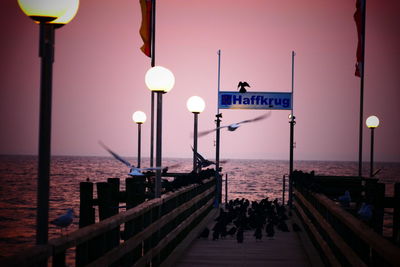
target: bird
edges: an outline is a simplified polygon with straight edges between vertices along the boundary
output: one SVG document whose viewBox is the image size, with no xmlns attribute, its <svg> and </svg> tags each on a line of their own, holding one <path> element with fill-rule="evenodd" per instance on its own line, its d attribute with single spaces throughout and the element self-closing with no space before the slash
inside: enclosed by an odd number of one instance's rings
<svg viewBox="0 0 400 267">
<path fill-rule="evenodd" d="M 210 229 L 209 231 L 208 227 L 205 227 L 201 233 L 200 232 L 199 238 L 203 238 L 207 239 L 209 235 Z"/>
<path fill-rule="evenodd" d="M 61 231 L 62 231 L 63 228 L 67 228 L 73 221 L 74 216 L 74 212 L 72 208 L 68 208 L 66 213 L 62 215 L 51 221 L 50 222 L 50 223 L 59 227 L 60 227 Z"/>
<path fill-rule="evenodd" d="M 260 226 L 258 227 L 257 227 L 254 233 L 254 234 L 256 241 L 259 240 L 263 239 L 262 238 L 262 230 Z"/>
<path fill-rule="evenodd" d="M 340 203 L 343 207 L 348 207 L 350 205 L 351 199 L 350 193 L 347 189 L 344 194 L 344 195 L 338 197 L 338 199 Z"/>
<path fill-rule="evenodd" d="M 372 217 L 373 214 L 371 205 L 370 204 L 362 203 L 361 207 L 360 208 L 357 213 L 361 219 L 361 220 L 365 221 L 369 221 Z"/>
<path fill-rule="evenodd" d="M 124 164 L 130 168 L 128 175 L 135 176 L 144 176 L 144 173 L 143 175 L 142 171 L 155 170 L 160 170 L 163 168 L 161 167 L 144 168 L 140 168 L 136 167 L 120 156 L 107 147 L 105 144 L 100 141 L 99 140 L 99 144 L 107 151 L 116 159 Z"/>
<path fill-rule="evenodd" d="M 301 232 L 302 231 L 300 227 L 297 223 L 293 223 L 292 226 L 294 232 Z"/>
<path fill-rule="evenodd" d="M 245 93 L 247 92 L 245 88 L 246 87 L 250 87 L 250 85 L 246 82 L 242 82 L 241 80 L 238 84 L 238 88 L 240 88 L 239 92 L 241 93 Z"/>
<path fill-rule="evenodd" d="M 195 151 L 193 147 L 191 147 L 193 152 L 194 152 L 196 159 L 197 162 L 199 167 L 207 167 L 213 164 L 215 165 L 215 162 L 205 159 L 201 154 L 196 151 Z"/>
<path fill-rule="evenodd" d="M 244 233 L 243 228 L 240 227 L 237 232 L 236 237 L 238 243 L 243 243 L 244 239 Z"/>
<path fill-rule="evenodd" d="M 234 131 L 240 127 L 242 123 L 243 124 L 246 123 L 255 122 L 266 118 L 270 116 L 271 115 L 271 111 L 267 113 L 262 115 L 254 118 L 235 123 L 233 123 L 229 125 L 219 127 L 214 129 L 201 132 L 198 135 L 198 137 L 201 137 L 211 133 L 219 129 L 227 128 L 229 132 L 230 131 Z"/>
<path fill-rule="evenodd" d="M 233 227 L 228 230 L 227 234 L 231 236 L 232 236 L 236 233 L 237 229 L 234 225 Z"/>
<path fill-rule="evenodd" d="M 201 154 L 196 151 L 195 151 L 193 147 L 191 147 L 193 152 L 195 153 L 196 159 L 199 167 L 204 168 L 214 164 L 215 165 L 216 163 L 212 161 L 205 159 Z M 220 161 L 220 163 L 224 163 L 227 161 Z"/>
<path fill-rule="evenodd" d="M 266 229 L 267 237 L 269 237 L 269 239 L 273 239 L 274 234 L 275 234 L 273 221 L 271 220 L 269 220 L 266 226 Z"/>
</svg>

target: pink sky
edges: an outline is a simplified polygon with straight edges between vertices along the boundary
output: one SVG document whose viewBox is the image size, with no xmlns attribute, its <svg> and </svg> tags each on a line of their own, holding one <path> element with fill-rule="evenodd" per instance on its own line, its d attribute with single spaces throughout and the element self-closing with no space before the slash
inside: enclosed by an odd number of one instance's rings
<svg viewBox="0 0 400 267">
<path fill-rule="evenodd" d="M 156 63 L 174 71 L 176 82 L 174 89 L 164 96 L 163 135 L 163 157 L 191 157 L 193 115 L 186 109 L 186 100 L 193 95 L 203 96 L 207 107 L 199 117 L 199 131 L 215 128 L 217 85 L 217 50 L 222 49 L 221 76 L 221 90 L 235 91 L 239 81 L 247 81 L 251 86 L 251 91 L 291 91 L 291 51 L 296 50 L 294 107 L 297 120 L 295 131 L 295 159 L 358 161 L 359 78 L 354 76 L 354 69 L 357 38 L 354 20 L 355 0 L 300 0 L 296 1 L 268 0 L 190 0 L 157 0 Z M 150 93 L 144 84 L 144 76 L 151 62 L 138 48 L 143 44 L 138 32 L 141 20 L 139 0 L 82 0 L 76 19 L 56 32 L 56 47 L 53 82 L 52 155 L 107 155 L 97 142 L 101 140 L 123 156 L 137 156 L 137 128 L 130 118 L 135 110 L 143 110 L 150 118 Z M 0 117 L 1 125 L 0 154 L 37 154 L 38 130 L 40 61 L 38 55 L 39 28 L 20 11 L 16 1 L 1 1 L 2 19 L 1 36 Z M 400 129 L 396 117 L 400 112 L 399 101 L 400 19 L 398 15 L 400 4 L 399 0 L 367 0 L 366 62 L 364 116 L 377 115 L 382 124 L 375 132 L 375 161 L 400 161 Z M 243 126 L 235 132 L 222 131 L 221 158 L 289 159 L 289 128 L 287 111 L 274 111 L 271 117 L 266 120 Z M 223 110 L 223 125 L 258 116 L 266 111 Z M 207 157 L 214 158 L 214 134 L 199 139 L 199 151 Z M 142 156 L 149 156 L 150 121 L 143 125 Z M 364 161 L 369 159 L 369 130 L 364 128 Z"/>
</svg>

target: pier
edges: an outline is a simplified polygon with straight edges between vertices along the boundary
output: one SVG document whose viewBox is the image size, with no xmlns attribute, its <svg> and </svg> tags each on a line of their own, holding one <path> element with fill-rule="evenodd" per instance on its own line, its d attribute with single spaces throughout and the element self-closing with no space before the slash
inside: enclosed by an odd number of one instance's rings
<svg viewBox="0 0 400 267">
<path fill-rule="evenodd" d="M 382 197 L 382 187 L 377 180 L 371 179 L 367 182 L 361 177 L 323 177 L 295 171 L 293 175 L 293 208 L 287 212 L 289 216 L 287 223 L 290 232 L 276 230 L 273 238 L 264 237 L 256 241 L 253 235 L 254 230 L 244 231 L 244 243 L 239 243 L 234 236 L 227 236 L 214 241 L 211 234 L 206 238 L 199 238 L 201 232 L 206 226 L 211 230 L 222 206 L 217 203 L 220 185 L 209 170 L 198 174 L 180 174 L 180 178 L 197 181 L 165 193 L 159 198 L 147 199 L 143 177 L 126 178 L 126 191 L 119 191 L 119 179 L 110 179 L 106 182 L 97 183 L 97 199 L 93 194 L 93 185 L 90 181 L 81 184 L 80 229 L 51 240 L 45 245 L 31 247 L 11 257 L 0 260 L 2 266 L 88 266 L 267 266 L 398 266 L 400 262 L 400 252 L 398 231 L 400 186 L 396 183 L 394 197 Z M 381 207 L 393 207 L 393 235 L 390 240 L 381 236 L 382 223 Z M 373 218 L 367 222 L 360 220 L 357 216 L 353 206 L 366 198 L 375 205 Z M 355 202 L 343 208 L 335 199 L 345 188 L 350 190 Z M 121 202 L 126 205 L 126 211 L 118 212 Z M 97 208 L 98 216 L 94 216 Z"/>
<path fill-rule="evenodd" d="M 238 243 L 235 237 L 228 237 L 224 239 L 213 241 L 211 237 L 206 239 L 200 238 L 196 239 L 180 256 L 172 266 L 182 267 L 199 266 L 253 266 L 257 267 L 266 266 L 317 266 L 321 262 L 315 255 L 315 251 L 311 250 L 309 240 L 302 240 L 304 233 L 295 232 L 291 228 L 289 232 L 285 232 L 277 231 L 273 239 L 265 237 L 260 241 L 256 241 L 253 235 L 254 231 L 244 231 L 244 243 Z M 288 225 L 291 225 L 293 220 L 291 219 Z"/>
</svg>

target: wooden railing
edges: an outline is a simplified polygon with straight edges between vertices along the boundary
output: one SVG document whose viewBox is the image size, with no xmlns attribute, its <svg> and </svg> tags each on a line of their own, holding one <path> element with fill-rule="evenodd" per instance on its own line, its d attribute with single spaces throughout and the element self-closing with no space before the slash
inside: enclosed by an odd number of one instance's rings
<svg viewBox="0 0 400 267">
<path fill-rule="evenodd" d="M 103 220 L 98 223 L 87 226 L 59 238 L 50 240 L 47 245 L 33 247 L 21 252 L 17 255 L 0 261 L 0 266 L 33 266 L 42 265 L 51 262 L 52 266 L 65 266 L 66 252 L 74 249 L 77 256 L 75 266 L 144 266 L 148 265 L 157 266 L 161 264 L 181 241 L 209 212 L 212 208 L 215 197 L 215 178 L 210 178 L 199 184 L 194 184 L 166 194 L 160 198 L 147 201 L 133 208 Z"/>
<path fill-rule="evenodd" d="M 385 238 L 380 235 L 372 228 L 338 205 L 338 204 L 324 195 L 299 186 L 294 189 L 294 204 L 295 210 L 302 222 L 317 249 L 318 249 L 323 260 L 327 266 L 400 266 L 400 248 Z"/>
</svg>

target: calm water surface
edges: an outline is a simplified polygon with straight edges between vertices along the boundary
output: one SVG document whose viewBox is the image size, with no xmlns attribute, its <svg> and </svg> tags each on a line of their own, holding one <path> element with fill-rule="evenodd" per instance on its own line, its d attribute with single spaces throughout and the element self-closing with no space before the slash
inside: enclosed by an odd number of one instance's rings
<svg viewBox="0 0 400 267">
<path fill-rule="evenodd" d="M 35 244 L 35 234 L 37 163 L 37 158 L 33 156 L 0 156 L 0 257 L 11 255 L 17 250 Z M 116 177 L 121 178 L 121 190 L 124 190 L 124 180 L 127 176 L 128 169 L 122 164 L 110 157 L 60 157 L 52 157 L 50 191 L 50 212 L 49 216 L 51 220 L 64 213 L 67 208 L 73 208 L 78 215 L 79 211 L 79 183 L 89 179 L 93 182 L 106 181 L 107 178 Z M 287 175 L 289 167 L 287 161 L 253 160 L 239 160 L 235 159 L 222 164 L 224 176 L 228 178 L 228 199 L 240 198 L 244 197 L 250 200 L 259 200 L 266 197 L 282 199 L 282 187 L 283 175 Z M 314 171 L 319 175 L 356 175 L 358 166 L 356 162 L 295 161 L 294 165 L 295 169 L 306 171 Z M 382 168 L 378 175 L 381 181 L 387 184 L 386 195 L 393 195 L 393 183 L 400 182 L 400 163 L 377 163 L 375 168 Z M 190 172 L 192 165 L 192 159 L 164 159 L 164 166 L 180 165 L 169 169 L 170 172 Z M 60 231 L 50 224 L 49 233 L 49 238 L 59 237 Z M 78 219 L 75 219 L 70 231 L 78 228 Z M 144 160 L 141 166 L 149 166 L 148 161 Z M 128 158 L 132 163 L 136 162 L 134 158 Z M 369 174 L 367 168 L 363 175 Z M 384 234 L 391 235 L 386 230 Z"/>
</svg>

